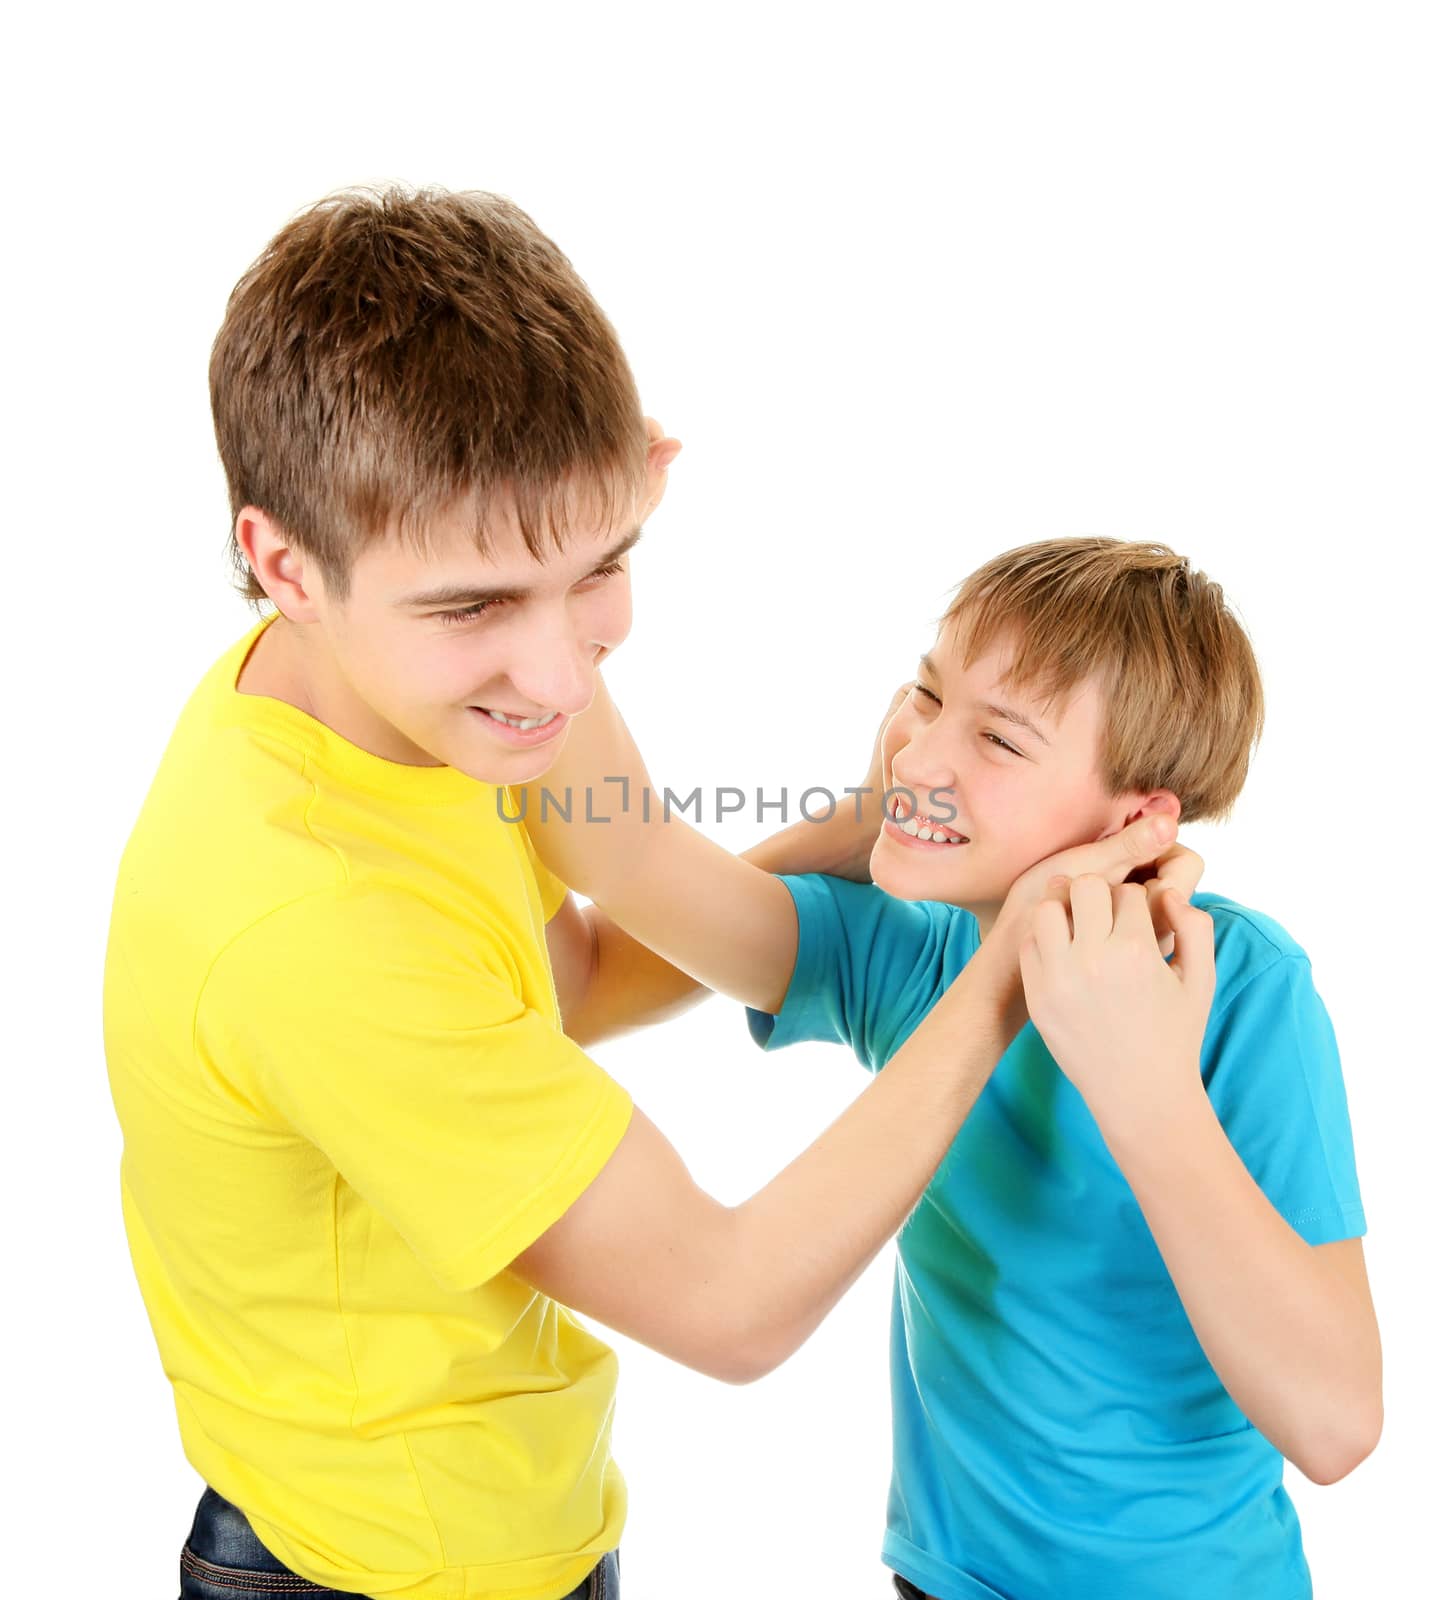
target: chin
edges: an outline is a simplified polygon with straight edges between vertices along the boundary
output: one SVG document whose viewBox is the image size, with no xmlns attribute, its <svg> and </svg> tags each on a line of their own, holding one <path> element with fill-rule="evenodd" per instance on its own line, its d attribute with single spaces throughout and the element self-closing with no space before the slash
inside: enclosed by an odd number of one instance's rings
<svg viewBox="0 0 1446 1600">
<path fill-rule="evenodd" d="M 1009 886 L 979 882 L 976 874 L 958 868 L 940 870 L 936 858 L 908 855 L 884 842 L 882 836 L 871 854 L 869 866 L 870 875 L 875 885 L 894 898 L 905 901 L 930 901 L 959 907 L 977 915 L 981 909 L 996 908 L 1002 903 Z"/>
<path fill-rule="evenodd" d="M 900 852 L 881 841 L 872 852 L 869 865 L 870 875 L 875 885 L 897 899 L 914 901 L 932 900 L 961 905 L 966 886 L 960 882 L 958 874 L 941 871 L 931 863 L 918 865 L 899 859 Z"/>
</svg>

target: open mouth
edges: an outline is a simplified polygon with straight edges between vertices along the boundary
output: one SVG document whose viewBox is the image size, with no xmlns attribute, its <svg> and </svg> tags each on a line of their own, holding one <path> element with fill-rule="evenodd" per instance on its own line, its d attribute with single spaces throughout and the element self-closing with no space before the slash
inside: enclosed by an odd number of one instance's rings
<svg viewBox="0 0 1446 1600">
<path fill-rule="evenodd" d="M 885 822 L 885 831 L 892 836 L 916 845 L 947 849 L 969 844 L 969 838 L 935 819 L 916 815 L 901 801 L 895 801 L 890 815 Z"/>
<path fill-rule="evenodd" d="M 561 712 L 549 711 L 537 716 L 514 716 L 488 707 L 470 706 L 469 710 L 482 719 L 490 732 L 512 745 L 532 745 L 545 742 L 561 731 L 567 719 Z"/>
<path fill-rule="evenodd" d="M 479 707 L 492 719 L 523 731 L 545 724 L 555 719 L 557 712 L 547 712 L 537 717 L 515 717 L 489 708 Z"/>
</svg>

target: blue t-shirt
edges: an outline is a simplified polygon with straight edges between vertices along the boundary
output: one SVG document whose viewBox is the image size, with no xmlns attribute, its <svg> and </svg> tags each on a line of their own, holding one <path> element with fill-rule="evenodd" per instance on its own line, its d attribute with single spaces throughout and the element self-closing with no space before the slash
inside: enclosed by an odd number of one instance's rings
<svg viewBox="0 0 1446 1600">
<path fill-rule="evenodd" d="M 1028 1023 L 1000 1062 L 899 1239 L 892 1335 L 894 1465 L 883 1560 L 939 1600 L 1093 1600 L 1299 1600 L 1312 1592 L 1296 1514 L 1282 1483 L 1283 1457 L 1234 1404 L 1207 1361 L 1134 1197 L 1081 1097 Z M 1208 1098 L 1244 1165 L 1282 1216 L 1311 1245 L 1364 1234 L 1344 1087 L 1333 1032 L 1303 951 L 1275 921 L 1214 894 L 1193 897 L 1215 920 L 1217 986 L 1200 1062 Z M 872 886 L 807 875 L 784 879 L 796 903 L 800 933 L 797 965 L 779 1017 L 748 1012 L 751 1033 L 767 1049 L 805 1040 L 843 1041 L 872 1072 L 883 1068 L 980 945 L 975 916 L 948 904 L 900 902 Z"/>
</svg>

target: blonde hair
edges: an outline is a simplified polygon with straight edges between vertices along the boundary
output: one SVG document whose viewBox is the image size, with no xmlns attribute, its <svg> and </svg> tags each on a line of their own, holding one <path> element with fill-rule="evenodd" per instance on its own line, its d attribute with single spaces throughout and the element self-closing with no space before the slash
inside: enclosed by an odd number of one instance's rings
<svg viewBox="0 0 1446 1600">
<path fill-rule="evenodd" d="M 1182 822 L 1226 816 L 1243 787 L 1253 749 L 1261 737 L 1264 713 L 1263 685 L 1246 630 L 1230 609 L 1220 587 L 1163 544 L 1096 538 L 1046 540 L 1007 551 L 978 569 L 960 585 L 942 622 L 953 625 L 966 669 L 1006 637 L 1014 647 L 1006 682 L 1040 698 L 1048 708 L 1084 680 L 1099 673 L 1102 690 L 1101 779 L 1110 795 L 1164 789 L 1178 796 Z"/>
</svg>

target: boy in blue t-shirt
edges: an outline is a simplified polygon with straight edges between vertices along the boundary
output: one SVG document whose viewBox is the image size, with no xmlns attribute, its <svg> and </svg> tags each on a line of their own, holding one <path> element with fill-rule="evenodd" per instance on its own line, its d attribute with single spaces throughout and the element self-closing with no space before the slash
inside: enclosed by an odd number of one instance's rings
<svg viewBox="0 0 1446 1600">
<path fill-rule="evenodd" d="M 1295 1600 L 1312 1592 L 1295 1513 L 1281 1482 L 1283 1455 L 1321 1484 L 1343 1477 L 1373 1448 L 1381 1426 L 1379 1342 L 1359 1238 L 1365 1232 L 1337 1046 L 1303 950 L 1276 921 L 1215 894 L 1180 895 L 1081 876 L 1057 880 L 1020 943 L 1021 979 L 1031 1016 L 1001 1060 L 899 1240 L 891 1354 L 895 1448 L 884 1555 L 901 1595 L 953 1600 L 1099 1595 Z M 545 859 L 630 932 L 709 985 L 747 1001 L 753 1038 L 770 1050 L 801 1040 L 843 1041 L 870 1071 L 881 1070 L 959 973 L 999 917 L 1009 885 L 1034 862 L 1157 813 L 1184 821 L 1225 815 L 1239 792 L 1261 724 L 1263 697 L 1250 643 L 1217 587 L 1164 547 L 1085 538 L 1008 551 L 964 582 L 911 691 L 884 727 L 874 781 L 888 793 L 863 884 L 857 848 L 817 875 L 773 879 L 636 801 L 617 827 L 534 826 Z M 565 758 L 566 772 L 647 775 L 603 690 Z"/>
</svg>

